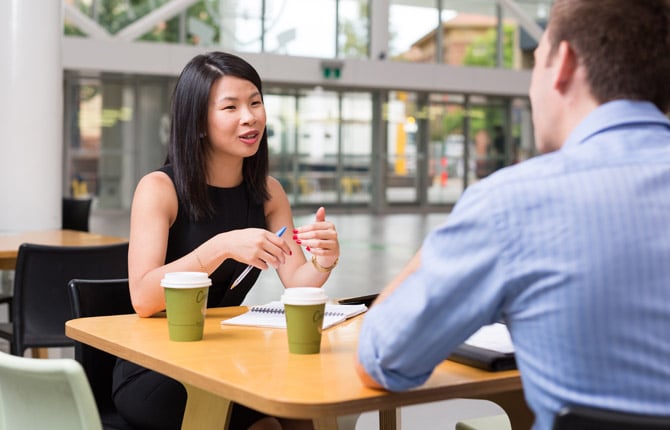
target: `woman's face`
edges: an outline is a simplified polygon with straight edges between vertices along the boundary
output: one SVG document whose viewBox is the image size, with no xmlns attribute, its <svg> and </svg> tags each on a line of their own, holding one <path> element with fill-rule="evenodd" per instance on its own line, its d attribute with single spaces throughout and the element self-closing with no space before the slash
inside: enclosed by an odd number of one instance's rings
<svg viewBox="0 0 670 430">
<path fill-rule="evenodd" d="M 257 150 L 266 125 L 266 114 L 260 91 L 251 81 L 231 76 L 224 76 L 216 81 L 212 86 L 209 97 L 207 137 L 214 152 L 222 152 L 230 155 L 244 158 L 254 155 Z"/>
</svg>

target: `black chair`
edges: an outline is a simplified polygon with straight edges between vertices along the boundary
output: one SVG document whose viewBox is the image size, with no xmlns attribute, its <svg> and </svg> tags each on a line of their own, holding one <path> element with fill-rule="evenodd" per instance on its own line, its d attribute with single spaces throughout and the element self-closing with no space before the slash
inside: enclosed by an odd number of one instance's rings
<svg viewBox="0 0 670 430">
<path fill-rule="evenodd" d="M 12 306 L 13 296 L 10 294 L 0 294 L 0 304 L 7 305 L 8 314 L 9 318 L 9 322 L 0 323 L 0 338 L 4 339 L 11 344 L 13 337 L 13 328 L 11 322 L 12 310 Z"/>
<path fill-rule="evenodd" d="M 75 230 L 89 232 L 89 222 L 92 199 L 62 198 L 62 228 L 65 229 Z"/>
<path fill-rule="evenodd" d="M 131 302 L 128 279 L 109 279 L 105 280 L 73 279 L 68 283 L 68 288 L 73 318 L 126 314 L 135 313 Z M 75 342 L 75 358 L 82 366 L 87 376 L 105 429 L 131 429 L 130 425 L 124 421 L 117 411 L 112 401 L 112 374 L 116 359 L 113 355 L 79 342 Z"/>
<path fill-rule="evenodd" d="M 11 308 L 12 302 L 13 297 L 12 294 L 7 294 L 4 293 L 0 294 L 0 304 L 5 305 L 7 305 L 8 314 L 11 322 L 11 316 L 12 312 Z"/>
<path fill-rule="evenodd" d="M 659 416 L 639 415 L 607 410 L 591 408 L 580 406 L 568 406 L 559 411 L 554 421 L 553 430 L 662 430 L 670 429 L 670 415 L 666 416 Z"/>
<path fill-rule="evenodd" d="M 0 338 L 4 339 L 11 344 L 11 341 L 13 337 L 13 331 L 11 323 L 12 314 L 12 310 L 13 294 L 10 292 L 4 292 L 0 294 L 0 305 L 6 305 L 8 320 L 8 322 L 4 322 L 0 323 Z M 0 282 L 2 282 L 6 279 L 2 270 L 0 270 L 0 277 L 4 278 Z"/>
<path fill-rule="evenodd" d="M 70 280 L 76 278 L 99 279 L 124 278 L 128 277 L 128 243 L 97 246 L 56 246 L 29 244 L 24 243 L 19 247 L 15 272 L 12 312 L 10 352 L 15 355 L 24 355 L 26 348 L 74 347 L 74 341 L 64 335 L 64 323 L 71 318 L 71 309 L 68 297 L 67 286 Z"/>
</svg>

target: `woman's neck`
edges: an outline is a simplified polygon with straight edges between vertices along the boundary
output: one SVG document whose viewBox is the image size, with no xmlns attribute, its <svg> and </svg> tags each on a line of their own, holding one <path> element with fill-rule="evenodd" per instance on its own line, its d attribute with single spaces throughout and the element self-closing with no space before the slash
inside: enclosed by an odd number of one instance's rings
<svg viewBox="0 0 670 430">
<path fill-rule="evenodd" d="M 225 159 L 220 158 L 216 159 L 211 159 L 208 165 L 208 170 L 207 181 L 208 185 L 224 188 L 228 188 L 237 186 L 242 182 L 243 178 L 242 172 L 243 160 L 242 158 L 232 159 Z"/>
</svg>

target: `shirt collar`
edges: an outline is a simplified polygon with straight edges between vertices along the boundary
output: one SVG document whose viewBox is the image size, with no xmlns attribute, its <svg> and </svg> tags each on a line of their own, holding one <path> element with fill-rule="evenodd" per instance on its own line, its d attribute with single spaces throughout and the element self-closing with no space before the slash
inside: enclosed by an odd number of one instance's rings
<svg viewBox="0 0 670 430">
<path fill-rule="evenodd" d="M 643 123 L 664 125 L 670 129 L 670 120 L 659 111 L 653 103 L 643 101 L 621 100 L 615 100 L 601 105 L 593 111 L 581 122 L 577 126 L 570 134 L 564 143 L 563 148 L 577 145 L 584 142 L 594 135 L 607 129 L 623 125 L 638 124 Z"/>
</svg>

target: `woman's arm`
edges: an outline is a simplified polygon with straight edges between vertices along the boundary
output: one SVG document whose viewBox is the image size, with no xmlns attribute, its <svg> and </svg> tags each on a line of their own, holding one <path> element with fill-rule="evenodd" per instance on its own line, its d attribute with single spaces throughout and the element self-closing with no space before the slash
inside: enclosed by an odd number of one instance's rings
<svg viewBox="0 0 670 430">
<path fill-rule="evenodd" d="M 419 249 L 408 263 L 404 267 L 399 274 L 394 277 L 381 292 L 377 298 L 372 305 L 379 303 L 386 299 L 405 279 L 419 268 L 421 260 L 421 249 Z"/>
<path fill-rule="evenodd" d="M 290 257 L 286 259 L 286 263 L 279 266 L 278 274 L 285 288 L 307 286 L 321 287 L 330 275 L 330 271 L 321 271 L 316 268 L 311 259 L 307 260 L 303 254 L 301 246 L 306 248 L 312 255 L 316 256 L 318 265 L 323 268 L 332 266 L 338 260 L 340 251 L 337 232 L 334 225 L 325 219 L 325 208 L 320 208 L 317 213 L 315 222 L 304 226 L 294 227 L 292 212 L 287 196 L 280 184 L 275 178 L 268 177 L 268 189 L 272 198 L 266 203 L 266 220 L 271 231 L 276 231 L 287 225 L 287 231 L 283 237 L 288 244 L 292 253 Z"/>
<path fill-rule="evenodd" d="M 178 202 L 173 183 L 167 175 L 161 172 L 152 172 L 144 177 L 137 186 L 131 209 L 131 221 L 129 253 L 129 279 L 131 296 L 134 307 L 139 316 L 147 317 L 165 309 L 164 293 L 160 283 L 165 273 L 180 271 L 199 271 L 211 273 L 219 267 L 225 259 L 231 258 L 264 270 L 271 266 L 277 268 L 285 264 L 293 250 L 289 244 L 290 242 L 296 252 L 300 248 L 291 240 L 286 241 L 276 236 L 273 232 L 258 228 L 239 229 L 217 234 L 203 243 L 191 252 L 165 265 L 169 231 L 177 216 Z M 292 232 L 293 226 L 289 215 L 287 223 L 287 230 Z"/>
<path fill-rule="evenodd" d="M 165 262 L 169 229 L 174 221 L 178 208 L 176 192 L 172 183 L 168 176 L 161 172 L 152 172 L 142 178 L 136 188 L 131 207 L 129 249 L 128 259 L 130 292 L 134 308 L 139 315 L 144 317 L 149 316 L 165 308 L 164 295 L 160 282 L 165 272 L 181 270 L 178 261 L 166 267 Z"/>
</svg>

